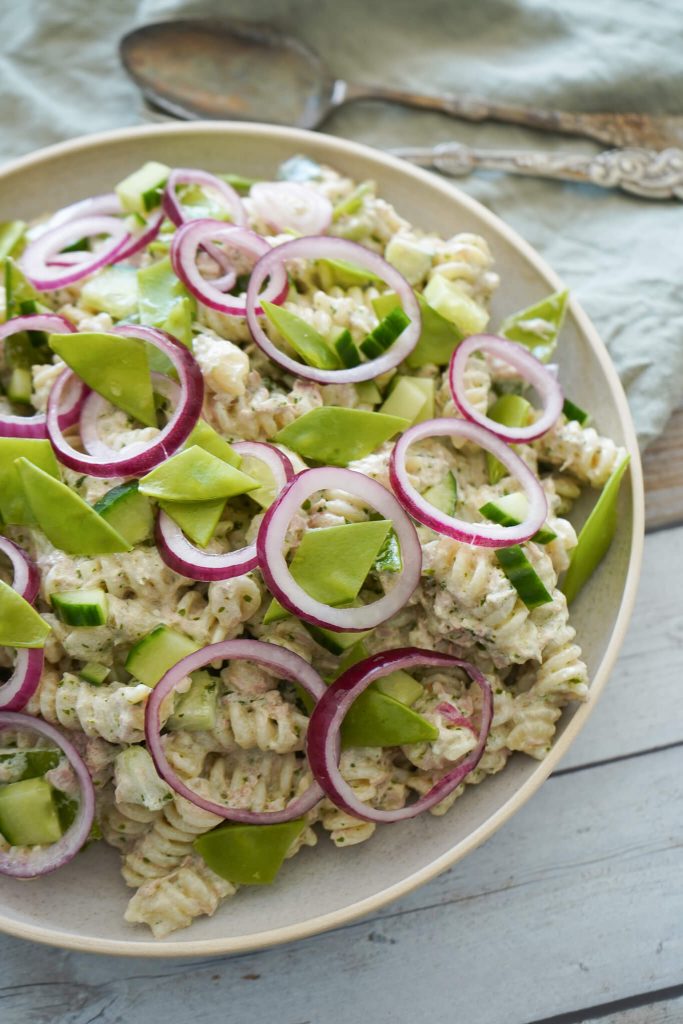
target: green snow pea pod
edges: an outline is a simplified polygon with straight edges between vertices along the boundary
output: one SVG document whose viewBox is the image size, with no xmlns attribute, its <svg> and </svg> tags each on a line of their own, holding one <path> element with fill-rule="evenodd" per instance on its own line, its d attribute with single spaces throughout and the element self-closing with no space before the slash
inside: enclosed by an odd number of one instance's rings
<svg viewBox="0 0 683 1024">
<path fill-rule="evenodd" d="M 197 445 L 193 445 L 168 459 L 139 480 L 139 492 L 158 500 L 184 502 L 198 502 L 223 499 L 257 489 L 260 484 L 236 468 Z"/>
<path fill-rule="evenodd" d="M 49 336 L 49 347 L 61 357 L 82 380 L 114 405 L 147 426 L 157 427 L 157 417 L 149 366 L 145 346 L 140 340 L 119 335 L 91 332 L 69 334 L 53 334 Z"/>
<path fill-rule="evenodd" d="M 220 826 L 194 840 L 194 848 L 211 870 L 226 880 L 236 884 L 269 884 L 274 881 L 292 844 L 306 827 L 305 817 L 271 825 L 229 824 Z"/>
<path fill-rule="evenodd" d="M 26 499 L 19 474 L 15 462 L 18 458 L 23 457 L 54 478 L 59 480 L 59 468 L 50 442 L 45 439 L 33 439 L 1 437 L 0 442 L 0 513 L 6 524 L 33 524 L 35 520 Z"/>
<path fill-rule="evenodd" d="M 297 452 L 304 458 L 331 465 L 344 466 L 371 453 L 385 441 L 408 426 L 409 422 L 406 418 L 349 408 L 332 406 L 323 406 L 308 412 L 285 427 L 276 434 L 274 440 Z"/>
<path fill-rule="evenodd" d="M 568 605 L 572 602 L 605 556 L 612 542 L 617 527 L 617 504 L 621 480 L 630 461 L 630 456 L 626 455 L 622 462 L 613 470 L 588 518 L 579 533 L 577 546 L 573 550 L 570 562 L 562 587 L 567 599 Z"/>
<path fill-rule="evenodd" d="M 205 420 L 199 420 L 191 433 L 185 446 L 187 448 L 197 445 L 217 458 L 239 469 L 243 459 Z"/>
<path fill-rule="evenodd" d="M 135 268 L 116 265 L 105 268 L 88 280 L 81 290 L 81 302 L 84 307 L 96 313 L 107 312 L 115 321 L 129 317 L 138 309 L 138 291 Z"/>
<path fill-rule="evenodd" d="M 177 523 L 190 540 L 201 547 L 205 547 L 211 539 L 223 513 L 227 499 L 219 498 L 206 501 L 160 501 L 159 506 L 164 511 Z"/>
<path fill-rule="evenodd" d="M 54 546 L 70 554 L 91 555 L 130 551 L 132 546 L 101 516 L 88 504 L 66 485 L 34 465 L 24 457 L 20 457 L 14 463 L 18 470 L 26 499 L 37 524 Z"/>
<path fill-rule="evenodd" d="M 392 524 L 387 520 L 376 520 L 310 530 L 305 533 L 296 551 L 289 567 L 293 578 L 311 597 L 328 605 L 337 606 L 347 604 L 356 598 L 391 530 Z M 289 613 L 274 599 L 267 612 L 263 622 L 268 623 L 286 617 Z"/>
<path fill-rule="evenodd" d="M 51 628 L 22 596 L 5 582 L 0 579 L 0 644 L 15 647 L 38 648 L 43 646 Z"/>
<path fill-rule="evenodd" d="M 19 248 L 24 238 L 27 225 L 25 221 L 18 220 L 0 223 L 0 259 L 3 259 L 14 254 Z"/>
<path fill-rule="evenodd" d="M 500 334 L 527 347 L 541 362 L 548 362 L 552 356 L 564 320 L 569 292 L 565 291 L 553 293 L 532 306 L 513 314 L 504 320 L 499 329 Z"/>
<path fill-rule="evenodd" d="M 167 257 L 137 271 L 138 303 L 138 310 L 141 323 L 166 330 L 188 347 L 192 348 L 192 317 L 195 307 L 186 290 L 175 274 L 171 266 L 170 259 Z"/>
<path fill-rule="evenodd" d="M 324 337 L 303 319 L 290 311 L 264 300 L 261 305 L 269 321 L 278 331 L 290 346 L 304 362 L 313 367 L 329 370 L 339 369 L 342 365 L 336 353 Z"/>
</svg>

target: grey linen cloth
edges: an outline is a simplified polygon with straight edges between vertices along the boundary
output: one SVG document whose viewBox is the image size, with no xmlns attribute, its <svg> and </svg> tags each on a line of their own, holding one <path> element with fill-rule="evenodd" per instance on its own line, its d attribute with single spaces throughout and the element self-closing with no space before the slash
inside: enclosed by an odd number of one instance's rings
<svg viewBox="0 0 683 1024">
<path fill-rule="evenodd" d="M 118 63 L 117 39 L 136 24 L 174 15 L 224 14 L 272 22 L 313 45 L 338 76 L 425 91 L 450 91 L 566 109 L 677 113 L 683 90 L 683 67 L 679 45 L 682 22 L 680 0 L 577 0 L 562 4 L 532 0 L 248 0 L 176 3 L 159 0 L 11 0 L 0 5 L 0 157 L 5 160 L 71 136 L 135 123 L 145 118 L 139 96 Z M 627 391 L 641 443 L 645 445 L 661 431 L 677 403 L 683 382 L 683 204 L 652 202 L 589 187 L 480 173 L 460 185 L 506 220 L 543 254 L 583 304 L 606 341 Z M 479 145 L 551 148 L 588 152 L 598 149 L 590 143 L 494 124 L 468 125 L 441 115 L 367 103 L 336 113 L 326 126 L 328 132 L 383 147 L 433 144 L 451 139 Z M 11 211 L 0 211 L 0 220 L 11 217 Z"/>
</svg>

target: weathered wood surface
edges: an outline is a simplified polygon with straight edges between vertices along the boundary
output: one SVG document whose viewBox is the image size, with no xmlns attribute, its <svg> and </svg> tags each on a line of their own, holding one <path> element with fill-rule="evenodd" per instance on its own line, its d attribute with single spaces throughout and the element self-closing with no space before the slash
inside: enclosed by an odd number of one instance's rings
<svg viewBox="0 0 683 1024">
<path fill-rule="evenodd" d="M 466 1019 L 469 1024 L 578 1024 L 595 1020 L 617 1024 L 681 1024 L 683 1016 L 683 856 L 683 717 L 680 713 L 680 639 L 683 634 L 683 528 L 654 534 L 646 538 L 645 569 L 638 605 L 625 650 L 598 709 L 556 775 L 518 815 L 475 854 L 438 879 L 368 919 L 327 935 L 256 954 L 200 962 L 120 960 L 56 951 L 6 937 L 0 939 L 0 1017 L 1 1024 L 115 1024 L 153 1021 L 239 1024 L 254 1020 L 292 1024 L 412 1023 L 421 1013 L 437 1024 Z"/>
<path fill-rule="evenodd" d="M 646 451 L 643 462 L 646 493 L 646 524 L 649 531 L 683 523 L 683 407 L 674 413 L 664 433 Z"/>
</svg>

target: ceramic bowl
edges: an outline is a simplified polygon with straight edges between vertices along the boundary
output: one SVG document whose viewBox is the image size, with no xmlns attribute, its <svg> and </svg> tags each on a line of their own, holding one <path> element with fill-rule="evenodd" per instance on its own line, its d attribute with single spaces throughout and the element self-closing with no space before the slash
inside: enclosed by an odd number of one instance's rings
<svg viewBox="0 0 683 1024">
<path fill-rule="evenodd" d="M 564 711 L 552 750 L 542 763 L 516 754 L 503 772 L 468 790 L 444 818 L 426 815 L 399 825 L 379 828 L 370 842 L 339 851 L 325 840 L 286 863 L 275 886 L 249 888 L 221 907 L 213 918 L 204 918 L 164 941 L 154 941 L 144 927 L 127 925 L 122 916 L 130 894 L 119 876 L 117 851 L 96 843 L 60 872 L 27 884 L 0 878 L 0 928 L 15 935 L 63 947 L 121 955 L 206 956 L 250 950 L 312 935 L 373 911 L 422 884 L 474 851 L 527 801 L 557 765 L 590 716 L 620 650 L 635 597 L 643 543 L 643 495 L 641 469 L 633 426 L 623 390 L 605 347 L 582 309 L 572 300 L 557 357 L 565 390 L 594 415 L 598 428 L 629 448 L 633 459 L 622 492 L 618 533 L 609 555 L 577 600 L 572 615 L 592 680 L 589 702 Z M 501 281 L 493 303 L 492 324 L 562 285 L 533 249 L 497 217 L 444 180 L 370 148 L 325 135 L 260 125 L 213 123 L 151 125 L 80 138 L 17 160 L 0 172 L 0 219 L 36 217 L 80 198 L 111 190 L 113 184 L 148 160 L 270 178 L 283 160 L 299 152 L 331 165 L 357 180 L 375 179 L 383 196 L 414 224 L 447 236 L 460 230 L 483 234 L 492 247 Z"/>
</svg>

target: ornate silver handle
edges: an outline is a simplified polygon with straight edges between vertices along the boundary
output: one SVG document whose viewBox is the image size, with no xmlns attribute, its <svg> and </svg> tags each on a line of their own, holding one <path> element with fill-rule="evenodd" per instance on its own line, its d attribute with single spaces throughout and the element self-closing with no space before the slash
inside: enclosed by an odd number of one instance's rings
<svg viewBox="0 0 683 1024">
<path fill-rule="evenodd" d="M 637 148 L 606 151 L 595 156 L 548 152 L 487 149 L 475 149 L 456 143 L 444 143 L 432 148 L 413 147 L 391 150 L 394 154 L 422 166 L 435 168 L 445 174 L 456 177 L 465 176 L 478 167 L 524 175 L 588 183 L 605 188 L 617 188 L 650 199 L 683 199 L 683 149 L 674 148 L 658 151 Z"/>
</svg>

